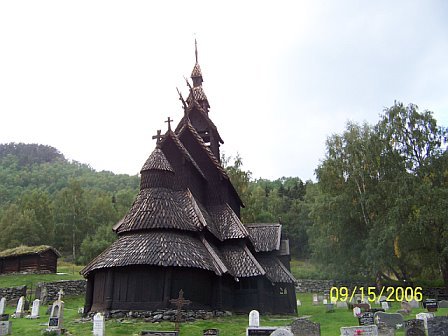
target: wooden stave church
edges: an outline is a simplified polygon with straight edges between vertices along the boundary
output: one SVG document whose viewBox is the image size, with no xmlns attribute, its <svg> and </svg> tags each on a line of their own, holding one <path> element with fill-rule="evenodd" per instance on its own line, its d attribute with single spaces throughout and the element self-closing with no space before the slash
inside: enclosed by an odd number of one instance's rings
<svg viewBox="0 0 448 336">
<path fill-rule="evenodd" d="M 280 223 L 242 224 L 240 218 L 240 209 L 244 205 L 221 164 L 219 148 L 223 141 L 215 125 L 208 115 L 210 106 L 202 86 L 203 79 L 196 48 L 196 61 L 191 76 L 193 86 L 187 81 L 190 92 L 186 101 L 180 96 L 184 109 L 184 115 L 173 132 L 168 118 L 168 131 L 162 136 L 158 130 L 156 147 L 141 169 L 140 192 L 128 213 L 114 228 L 119 239 L 90 262 L 80 273 L 87 279 L 85 311 L 142 310 L 156 310 L 170 307 L 170 299 L 175 298 L 182 288 L 186 299 L 192 301 L 188 309 L 207 309 L 246 312 L 256 309 L 263 313 L 297 314 L 295 287 L 296 281 L 290 271 L 289 241 L 282 238 L 282 228 Z"/>
</svg>

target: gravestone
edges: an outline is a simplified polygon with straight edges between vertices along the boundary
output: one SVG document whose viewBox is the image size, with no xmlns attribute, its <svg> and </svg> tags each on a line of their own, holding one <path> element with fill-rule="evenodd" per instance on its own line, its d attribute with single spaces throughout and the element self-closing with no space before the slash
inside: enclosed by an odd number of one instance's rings
<svg viewBox="0 0 448 336">
<path fill-rule="evenodd" d="M 1 314 L 0 317 L 0 321 L 9 321 L 9 319 L 10 315 L 8 314 Z"/>
<path fill-rule="evenodd" d="M 285 328 L 279 328 L 272 332 L 270 336 L 294 336 L 293 333 L 289 330 Z"/>
<path fill-rule="evenodd" d="M 412 308 L 410 304 L 408 302 L 402 301 L 400 305 L 401 305 L 401 310 L 406 314 L 410 314 L 412 312 Z"/>
<path fill-rule="evenodd" d="M 31 313 L 30 318 L 33 319 L 39 318 L 40 300 L 39 299 L 35 299 L 33 302 L 32 309 Z"/>
<path fill-rule="evenodd" d="M 301 306 L 301 302 L 298 298 L 297 301 L 297 306 Z"/>
<path fill-rule="evenodd" d="M 339 301 L 336 303 L 336 307 L 339 308 L 343 308 L 347 309 L 348 307 L 347 302 L 343 301 Z"/>
<path fill-rule="evenodd" d="M 24 315 L 24 308 L 25 300 L 24 296 L 21 296 L 18 301 L 16 309 L 14 316 L 14 317 L 19 318 L 23 317 Z"/>
<path fill-rule="evenodd" d="M 369 325 L 373 325 L 375 324 L 374 319 L 374 313 L 370 312 L 363 312 L 365 313 L 361 313 L 361 314 L 358 318 L 359 324 L 360 326 Z"/>
<path fill-rule="evenodd" d="M 0 315 L 3 315 L 4 313 L 5 308 L 6 304 L 6 298 L 4 297 L 3 296 L 0 300 Z"/>
<path fill-rule="evenodd" d="M 219 336 L 219 329 L 213 328 L 209 329 L 207 329 L 203 330 L 203 336 Z"/>
<path fill-rule="evenodd" d="M 334 309 L 334 304 L 332 303 L 327 303 L 329 304 L 325 304 L 326 310 L 327 313 L 336 311 Z"/>
<path fill-rule="evenodd" d="M 364 311 L 369 311 L 371 307 L 370 304 L 360 303 L 358 303 L 353 305 L 354 307 L 358 307 L 362 310 L 360 311 L 366 312 Z"/>
<path fill-rule="evenodd" d="M 104 336 L 105 334 L 105 319 L 104 315 L 100 313 L 96 313 L 93 318 L 93 335 L 96 336 Z"/>
<path fill-rule="evenodd" d="M 318 295 L 318 300 L 319 302 L 323 302 L 324 296 L 322 295 Z"/>
<path fill-rule="evenodd" d="M 356 317 L 360 316 L 361 314 L 361 308 L 357 307 L 354 307 L 353 310 L 353 316 Z"/>
<path fill-rule="evenodd" d="M 376 325 L 371 325 L 369 326 L 363 326 L 345 327 L 341 327 L 340 330 L 340 335 L 343 336 L 356 336 L 360 335 L 365 336 L 378 336 L 378 329 Z"/>
<path fill-rule="evenodd" d="M 186 300 L 183 296 L 183 289 L 180 289 L 179 294 L 177 299 L 171 299 L 170 302 L 171 303 L 175 305 L 177 310 L 175 320 L 175 330 L 178 331 L 180 330 L 181 316 L 182 318 L 181 311 L 181 310 L 184 305 L 188 305 L 192 302 L 190 300 Z"/>
<path fill-rule="evenodd" d="M 328 300 L 327 299 L 323 299 L 322 303 L 325 305 L 328 304 Z"/>
<path fill-rule="evenodd" d="M 320 324 L 319 323 L 315 323 L 307 319 L 299 318 L 300 319 L 295 319 L 291 324 L 291 332 L 292 332 L 294 336 L 321 336 L 320 328 Z"/>
<path fill-rule="evenodd" d="M 423 320 L 425 329 L 428 329 L 427 323 L 428 319 L 430 319 L 434 317 L 434 313 L 419 313 L 417 314 L 416 315 L 416 319 Z"/>
<path fill-rule="evenodd" d="M 53 304 L 51 310 L 50 316 L 49 318 L 47 331 L 55 331 L 60 334 L 63 329 L 63 315 L 64 303 L 62 300 L 63 290 L 62 292 L 62 288 L 58 293 L 58 298 Z"/>
<path fill-rule="evenodd" d="M 377 325 L 378 329 L 378 335 L 381 336 L 395 336 L 395 334 L 396 328 L 394 327 L 387 326 L 386 324 L 381 322 Z"/>
<path fill-rule="evenodd" d="M 439 300 L 438 307 L 441 308 L 448 308 L 448 301 L 446 300 L 441 300 L 440 302 Z"/>
<path fill-rule="evenodd" d="M 260 323 L 259 322 L 259 312 L 256 310 L 252 310 L 249 314 L 249 327 L 259 327 Z"/>
<path fill-rule="evenodd" d="M 0 336 L 8 335 L 12 334 L 12 322 L 10 321 L 0 321 Z"/>
<path fill-rule="evenodd" d="M 313 305 L 318 305 L 319 303 L 318 296 L 317 294 L 313 294 L 313 302 L 312 300 Z"/>
<path fill-rule="evenodd" d="M 422 320 L 416 319 L 412 319 L 404 322 L 405 336 L 424 336 L 426 335 L 425 330 L 424 323 Z"/>
<path fill-rule="evenodd" d="M 376 322 L 376 323 L 383 322 L 388 326 L 399 328 L 403 326 L 404 322 L 403 316 L 401 314 L 397 313 L 388 313 L 378 312 L 374 314 L 374 318 Z"/>
<path fill-rule="evenodd" d="M 246 335 L 249 336 L 269 336 L 278 328 L 276 327 L 248 327 L 246 330 Z"/>
<path fill-rule="evenodd" d="M 39 294 L 39 299 L 40 299 L 42 304 L 47 304 L 48 297 L 48 293 L 47 288 L 44 284 L 41 288 L 40 295 Z"/>
<path fill-rule="evenodd" d="M 413 308 L 419 308 L 420 306 L 419 301 L 415 300 L 410 300 L 412 301 L 408 301 L 409 305 Z"/>
<path fill-rule="evenodd" d="M 429 312 L 436 312 L 438 308 L 438 302 L 434 299 L 426 299 L 424 302 L 424 306 L 427 310 Z"/>
<path fill-rule="evenodd" d="M 428 330 L 428 336 L 447 336 L 448 334 L 448 317 L 444 316 L 438 316 L 427 320 Z"/>
<path fill-rule="evenodd" d="M 382 309 L 386 310 L 385 311 L 389 310 L 389 303 L 386 301 L 382 301 L 381 304 Z"/>
</svg>

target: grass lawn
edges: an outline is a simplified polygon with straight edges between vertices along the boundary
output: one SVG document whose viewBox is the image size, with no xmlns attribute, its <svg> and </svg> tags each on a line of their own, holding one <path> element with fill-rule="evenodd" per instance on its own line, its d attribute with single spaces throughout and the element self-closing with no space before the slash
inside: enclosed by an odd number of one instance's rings
<svg viewBox="0 0 448 336">
<path fill-rule="evenodd" d="M 340 336 L 339 327 L 344 326 L 354 326 L 358 325 L 357 319 L 353 317 L 352 312 L 345 309 L 337 309 L 331 313 L 327 313 L 324 305 L 312 306 L 312 294 L 297 294 L 303 305 L 299 309 L 299 316 L 308 316 L 312 321 L 320 323 L 322 336 Z M 202 335 L 203 330 L 209 328 L 218 328 L 221 336 L 243 336 L 248 323 L 248 315 L 237 315 L 230 317 L 226 317 L 185 323 L 181 324 L 181 335 L 190 336 Z M 173 330 L 174 324 L 169 322 L 157 323 L 147 323 L 140 319 L 129 319 L 123 320 L 111 319 L 106 322 L 106 332 L 108 336 L 125 335 L 129 336 L 137 335 L 143 330 Z M 71 335 L 77 335 L 81 336 L 90 335 L 92 330 L 92 322 L 81 322 L 77 312 L 79 307 L 83 306 L 84 300 L 83 296 L 63 298 L 65 302 L 64 315 L 64 325 Z M 48 321 L 48 315 L 45 315 L 46 307 L 40 307 L 41 318 L 36 320 L 22 319 L 11 319 L 14 335 L 39 335 L 45 328 Z M 261 326 L 285 326 L 291 323 L 295 316 L 262 316 L 259 321 Z M 436 314 L 440 316 L 447 316 L 448 308 L 438 310 Z M 8 305 L 5 313 L 13 314 L 15 307 Z M 412 314 L 407 318 L 415 318 L 415 314 L 425 309 L 414 309 Z M 391 311 L 396 311 L 399 304 L 395 304 Z M 396 335 L 404 335 L 403 331 L 399 330 Z"/>
</svg>

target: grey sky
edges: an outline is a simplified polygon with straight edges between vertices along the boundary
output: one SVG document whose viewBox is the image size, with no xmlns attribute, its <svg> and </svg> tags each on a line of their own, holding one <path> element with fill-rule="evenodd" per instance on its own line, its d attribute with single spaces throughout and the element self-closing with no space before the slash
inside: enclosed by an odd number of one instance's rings
<svg viewBox="0 0 448 336">
<path fill-rule="evenodd" d="M 0 2 L 0 142 L 35 142 L 55 146 L 71 159 L 90 164 L 92 168 L 136 175 L 154 146 L 151 136 L 159 129 L 166 130 L 165 120 L 169 116 L 177 123 L 183 113 L 177 97 L 176 86 L 187 96 L 183 75 L 189 77 L 194 63 L 194 38 L 198 38 L 199 60 L 204 78 L 204 88 L 211 106 L 210 116 L 218 127 L 225 143 L 221 148 L 228 155 L 242 154 L 245 169 L 251 170 L 255 177 L 276 178 L 283 176 L 298 176 L 304 180 L 313 178 L 314 170 L 325 155 L 325 141 L 328 136 L 342 131 L 347 121 L 375 123 L 383 109 L 392 105 L 395 99 L 434 111 L 438 123 L 448 127 L 448 1 L 304 1 L 228 1 L 224 2 L 194 1 L 151 2 L 147 1 L 4 1 Z"/>
</svg>

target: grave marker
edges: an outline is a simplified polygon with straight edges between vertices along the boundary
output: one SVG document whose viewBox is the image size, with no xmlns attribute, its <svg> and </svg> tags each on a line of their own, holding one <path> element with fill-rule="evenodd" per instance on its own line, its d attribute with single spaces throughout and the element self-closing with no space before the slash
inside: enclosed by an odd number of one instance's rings
<svg viewBox="0 0 448 336">
<path fill-rule="evenodd" d="M 318 305 L 319 303 L 318 296 L 317 294 L 313 294 L 313 302 L 312 300 L 313 305 Z"/>
<path fill-rule="evenodd" d="M 428 312 L 436 312 L 438 308 L 438 302 L 434 299 L 426 299 L 424 303 L 424 305 Z"/>
<path fill-rule="evenodd" d="M 365 313 L 361 313 L 361 314 L 358 318 L 359 324 L 360 326 L 369 325 L 373 325 L 375 324 L 374 319 L 374 313 L 370 312 L 363 312 Z"/>
<path fill-rule="evenodd" d="M 353 310 L 353 316 L 356 317 L 360 316 L 361 314 L 361 308 L 357 307 L 354 307 Z"/>
<path fill-rule="evenodd" d="M 140 335 L 145 336 L 177 336 L 180 334 L 176 331 L 142 331 Z"/>
<path fill-rule="evenodd" d="M 294 336 L 320 336 L 321 334 L 320 329 L 320 325 L 319 323 L 315 323 L 307 319 L 299 318 L 300 319 L 295 319 L 291 324 L 291 332 L 292 332 Z"/>
<path fill-rule="evenodd" d="M 35 299 L 33 302 L 32 309 L 31 313 L 30 318 L 33 319 L 39 318 L 40 300 L 39 299 Z"/>
<path fill-rule="evenodd" d="M 389 308 L 389 303 L 386 301 L 382 301 L 381 304 L 382 309 L 385 309 L 383 310 L 388 311 L 390 307 Z"/>
<path fill-rule="evenodd" d="M 64 303 L 62 300 L 62 296 L 64 293 L 61 289 L 58 293 L 58 298 L 53 304 L 51 310 L 50 316 L 49 318 L 47 331 L 55 331 L 60 333 L 63 329 L 63 315 Z"/>
<path fill-rule="evenodd" d="M 5 308 L 6 304 L 6 298 L 4 297 L 3 296 L 0 300 L 0 315 L 3 315 L 4 313 Z"/>
<path fill-rule="evenodd" d="M 386 324 L 388 326 L 396 328 L 400 328 L 403 324 L 404 320 L 402 315 L 398 313 L 391 313 L 377 312 L 374 314 L 374 318 L 377 323 L 382 322 Z"/>
<path fill-rule="evenodd" d="M 183 295 L 183 291 L 182 288 L 179 292 L 179 297 L 176 299 L 171 299 L 170 302 L 175 305 L 177 310 L 175 323 L 175 327 L 176 331 L 179 331 L 180 327 L 181 317 L 181 310 L 184 305 L 188 305 L 192 302 L 189 300 L 184 299 Z"/>
<path fill-rule="evenodd" d="M 246 330 L 246 335 L 249 336 L 269 336 L 278 328 L 276 327 L 248 327 Z"/>
<path fill-rule="evenodd" d="M 378 329 L 376 325 L 371 325 L 369 326 L 363 326 L 345 327 L 341 327 L 340 330 L 340 335 L 343 336 L 356 336 L 360 335 L 365 336 L 378 336 Z"/>
<path fill-rule="evenodd" d="M 93 335 L 96 336 L 104 336 L 105 334 L 105 319 L 104 315 L 100 313 L 96 313 L 93 318 Z"/>
<path fill-rule="evenodd" d="M 441 300 L 440 302 L 439 300 L 438 307 L 441 308 L 448 308 L 448 301 L 446 300 Z"/>
<path fill-rule="evenodd" d="M 256 310 L 252 310 L 249 314 L 249 327 L 259 327 L 260 323 L 259 322 L 259 312 Z"/>
<path fill-rule="evenodd" d="M 8 335 L 12 334 L 12 322 L 10 321 L 0 321 L 0 336 Z"/>
<path fill-rule="evenodd" d="M 203 330 L 203 336 L 219 336 L 219 329 L 213 328 L 209 329 L 207 329 Z"/>
<path fill-rule="evenodd" d="M 281 328 L 277 329 L 269 335 L 272 336 L 294 336 L 294 334 L 289 330 L 285 328 Z"/>
<path fill-rule="evenodd" d="M 427 323 L 428 319 L 435 317 L 433 313 L 419 313 L 417 314 L 416 315 L 416 319 L 423 320 L 425 329 L 428 329 Z"/>
<path fill-rule="evenodd" d="M 345 301 L 339 301 L 336 303 L 336 307 L 339 308 L 343 308 L 347 309 L 348 307 L 347 302 Z"/>
<path fill-rule="evenodd" d="M 444 316 L 438 316 L 427 320 L 428 328 L 428 336 L 447 336 L 448 334 L 448 317 Z"/>
<path fill-rule="evenodd" d="M 405 335 L 408 336 L 425 336 L 426 334 L 423 320 L 416 319 L 412 319 L 404 322 Z"/>
<path fill-rule="evenodd" d="M 18 302 L 15 314 L 14 313 L 14 317 L 19 318 L 23 317 L 24 315 L 24 306 L 25 300 L 24 296 L 21 296 L 18 301 Z"/>
</svg>

